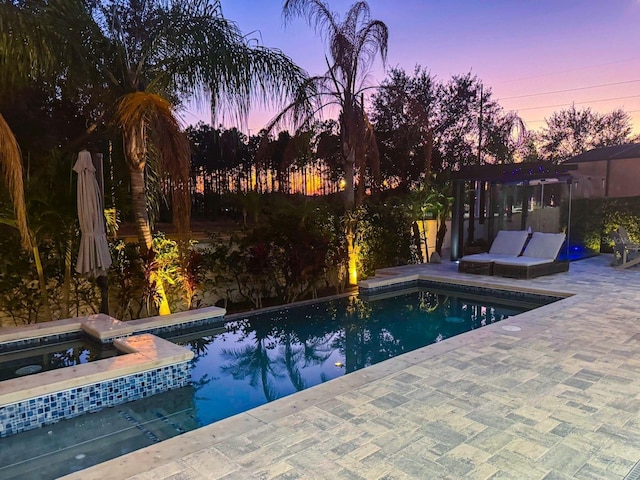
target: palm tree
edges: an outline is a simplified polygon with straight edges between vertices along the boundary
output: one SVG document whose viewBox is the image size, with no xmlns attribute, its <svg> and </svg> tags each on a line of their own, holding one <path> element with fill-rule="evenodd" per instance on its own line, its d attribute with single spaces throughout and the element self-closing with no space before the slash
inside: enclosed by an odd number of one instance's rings
<svg viewBox="0 0 640 480">
<path fill-rule="evenodd" d="M 311 27 L 329 41 L 329 51 L 326 60 L 328 71 L 323 75 L 310 78 L 295 102 L 290 105 L 275 118 L 271 125 L 287 120 L 300 124 L 309 124 L 316 114 L 335 106 L 340 110 L 339 118 L 341 145 L 341 155 L 345 173 L 345 206 L 348 211 L 363 201 L 366 163 L 370 162 L 373 174 L 377 176 L 377 148 L 372 134 L 373 130 L 364 109 L 364 93 L 367 88 L 366 81 L 374 60 L 379 54 L 383 62 L 387 60 L 388 28 L 382 21 L 372 20 L 367 2 L 359 1 L 352 5 L 342 20 L 337 13 L 330 10 L 328 3 L 322 0 L 286 0 L 283 7 L 284 17 L 288 21 L 297 16 L 304 16 Z M 357 197 L 354 192 L 354 176 L 357 170 L 360 177 Z"/>
<path fill-rule="evenodd" d="M 112 57 L 105 63 L 99 58 L 94 59 L 113 90 L 120 93 L 113 118 L 122 130 L 125 156 L 131 177 L 133 209 L 140 244 L 147 250 L 152 248 L 150 222 L 146 206 L 149 200 L 145 185 L 145 170 L 152 164 L 170 176 L 172 183 L 172 204 L 175 224 L 179 232 L 186 232 L 189 224 L 189 147 L 173 108 L 184 98 L 210 99 L 212 114 L 217 116 L 223 110 L 240 120 L 244 119 L 252 103 L 277 104 L 277 99 L 289 96 L 304 79 L 303 72 L 279 51 L 251 45 L 234 24 L 223 17 L 219 1 L 195 0 L 144 0 L 119 4 L 103 3 L 93 12 Z M 169 313 L 165 296 L 160 306 L 160 314 Z M 103 55 L 106 49 L 99 49 L 95 52 Z"/>
<path fill-rule="evenodd" d="M 66 15 L 77 17 L 79 2 L 72 0 L 36 0 L 18 5 L 10 0 L 0 0 L 0 95 L 5 94 L 24 86 L 35 78 L 51 75 L 59 67 L 58 61 L 63 59 L 70 64 L 74 61 L 73 53 L 65 40 L 66 31 L 60 29 L 59 20 Z M 24 194 L 22 158 L 19 147 L 11 128 L 0 113 L 0 169 L 13 203 L 15 216 L 15 226 L 19 230 L 23 247 L 27 249 L 32 248 L 33 241 L 29 233 Z"/>
</svg>

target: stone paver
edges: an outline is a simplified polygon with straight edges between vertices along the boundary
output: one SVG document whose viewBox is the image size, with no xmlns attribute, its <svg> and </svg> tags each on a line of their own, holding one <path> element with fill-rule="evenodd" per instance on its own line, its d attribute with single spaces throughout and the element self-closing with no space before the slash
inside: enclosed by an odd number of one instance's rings
<svg viewBox="0 0 640 480">
<path fill-rule="evenodd" d="M 386 269 L 379 278 L 420 274 L 435 279 L 500 287 L 565 293 L 574 295 L 555 303 L 353 373 L 245 413 L 71 475 L 69 479 L 323 479 L 570 479 L 623 479 L 640 457 L 640 267 L 618 272 L 608 266 L 611 257 L 603 256 L 572 263 L 569 272 L 526 281 L 458 274 L 454 264 L 416 265 Z M 505 325 L 519 326 L 520 331 L 506 331 Z"/>
</svg>

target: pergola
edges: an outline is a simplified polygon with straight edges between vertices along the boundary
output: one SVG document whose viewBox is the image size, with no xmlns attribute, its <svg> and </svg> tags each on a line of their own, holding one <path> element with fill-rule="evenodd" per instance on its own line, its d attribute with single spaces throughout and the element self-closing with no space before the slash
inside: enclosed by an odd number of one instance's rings
<svg viewBox="0 0 640 480">
<path fill-rule="evenodd" d="M 500 194 L 500 187 L 510 186 L 522 188 L 522 198 L 530 198 L 535 186 L 541 186 L 541 203 L 544 208 L 544 185 L 559 184 L 568 185 L 568 218 L 567 229 L 570 222 L 572 176 L 570 172 L 577 169 L 576 165 L 557 165 L 546 162 L 530 162 L 513 164 L 495 164 L 463 167 L 460 171 L 451 173 L 454 197 L 453 201 L 451 231 L 451 260 L 456 261 L 463 255 L 465 214 L 465 203 L 469 204 L 468 230 L 467 239 L 474 240 L 476 221 L 481 225 L 486 224 L 487 240 L 493 238 L 497 232 L 496 227 L 507 213 L 511 211 L 511 200 Z M 527 219 L 529 212 L 529 202 L 523 202 L 518 229 L 527 229 Z"/>
</svg>

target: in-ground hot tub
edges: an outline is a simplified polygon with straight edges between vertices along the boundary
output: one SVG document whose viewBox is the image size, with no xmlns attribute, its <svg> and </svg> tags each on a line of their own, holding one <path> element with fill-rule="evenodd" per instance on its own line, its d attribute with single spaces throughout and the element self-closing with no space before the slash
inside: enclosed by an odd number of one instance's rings
<svg viewBox="0 0 640 480">
<path fill-rule="evenodd" d="M 103 314 L 7 329 L 0 331 L 0 352 L 9 360 L 7 370 L 14 369 L 16 359 L 28 358 L 25 364 L 16 368 L 13 377 L 0 382 L 0 437 L 28 430 L 69 418 L 185 386 L 190 383 L 190 360 L 194 357 L 191 351 L 150 333 L 136 334 L 140 332 L 167 332 L 178 328 L 219 320 L 226 313 L 224 309 L 213 307 L 161 317 L 153 317 L 130 322 L 122 322 Z M 71 365 L 45 371 L 43 363 L 35 363 L 34 357 L 51 353 L 61 341 L 82 341 L 88 337 L 102 344 L 113 344 L 113 354 L 90 362 L 75 362 Z M 15 374 L 19 371 L 25 375 Z"/>
</svg>

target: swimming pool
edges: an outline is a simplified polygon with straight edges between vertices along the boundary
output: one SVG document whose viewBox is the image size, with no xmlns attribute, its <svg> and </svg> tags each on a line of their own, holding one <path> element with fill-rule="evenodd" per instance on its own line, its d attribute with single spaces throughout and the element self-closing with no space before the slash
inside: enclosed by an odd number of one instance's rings
<svg viewBox="0 0 640 480">
<path fill-rule="evenodd" d="M 433 288 L 413 288 L 408 290 L 345 297 L 231 318 L 222 328 L 212 332 L 194 331 L 172 339 L 190 347 L 196 355 L 192 371 L 192 386 L 31 431 L 0 439 L 0 477 L 4 479 L 17 478 L 52 478 L 75 471 L 210 423 L 406 352 L 497 321 L 550 302 L 551 298 L 517 294 L 506 294 L 487 303 L 486 293 L 480 291 L 455 292 Z"/>
</svg>

